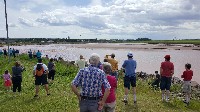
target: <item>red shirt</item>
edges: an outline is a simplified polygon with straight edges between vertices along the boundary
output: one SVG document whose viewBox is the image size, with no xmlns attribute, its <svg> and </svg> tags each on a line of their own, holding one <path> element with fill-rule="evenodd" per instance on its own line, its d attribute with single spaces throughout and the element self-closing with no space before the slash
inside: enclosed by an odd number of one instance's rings
<svg viewBox="0 0 200 112">
<path fill-rule="evenodd" d="M 108 75 L 107 78 L 108 81 L 111 87 L 110 89 L 110 93 L 108 97 L 107 98 L 106 102 L 104 103 L 111 103 L 115 101 L 116 99 L 116 94 L 115 93 L 117 85 L 117 81 L 115 77 L 113 76 Z M 103 86 L 102 87 L 102 92 L 104 95 L 105 90 Z"/>
<path fill-rule="evenodd" d="M 185 79 L 182 80 L 187 81 L 191 81 L 193 75 L 193 71 L 191 70 L 188 70 L 184 71 L 182 76 L 180 77 Z"/>
<path fill-rule="evenodd" d="M 172 77 L 171 72 L 172 74 L 172 70 L 174 70 L 174 66 L 172 62 L 168 61 L 163 62 L 161 63 L 161 67 L 163 71 L 161 75 L 161 76 Z"/>
</svg>

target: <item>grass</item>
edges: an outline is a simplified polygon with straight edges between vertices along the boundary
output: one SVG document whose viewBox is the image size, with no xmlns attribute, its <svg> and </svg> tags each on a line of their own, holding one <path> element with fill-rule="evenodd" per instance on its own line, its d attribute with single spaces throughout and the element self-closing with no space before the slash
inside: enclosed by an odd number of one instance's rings
<svg viewBox="0 0 200 112">
<path fill-rule="evenodd" d="M 33 98 L 35 92 L 34 79 L 32 74 L 32 70 L 37 61 L 36 59 L 30 60 L 27 55 L 22 55 L 16 58 L 11 58 L 10 64 L 8 64 L 8 58 L 4 59 L 1 55 L 0 60 L 0 73 L 3 74 L 5 69 L 11 70 L 11 68 L 16 60 L 19 60 L 26 69 L 23 73 L 22 92 L 19 94 L 15 94 L 11 92 L 6 92 L 4 87 L 2 78 L 0 81 L 2 84 L 0 87 L 0 110 L 3 112 L 27 112 L 25 111 L 34 112 L 40 111 L 47 112 L 79 112 L 78 101 L 76 97 L 71 90 L 70 85 L 71 82 L 75 76 L 77 72 L 77 68 L 73 66 L 60 62 L 56 62 L 56 73 L 55 80 L 53 84 L 49 85 L 51 95 L 47 96 L 45 91 L 41 86 L 39 94 L 39 98 Z M 131 112 L 135 111 L 142 112 L 156 112 L 154 111 L 162 112 L 160 111 L 167 112 L 198 112 L 200 109 L 200 101 L 192 100 L 190 105 L 186 107 L 184 103 L 180 100 L 176 98 L 172 99 L 167 103 L 161 101 L 160 95 L 161 95 L 160 91 L 151 89 L 148 84 L 148 82 L 139 80 L 137 82 L 137 105 L 133 105 L 133 98 L 130 92 L 129 97 L 129 104 L 125 105 L 121 101 L 124 95 L 123 84 L 122 76 L 121 75 L 118 81 L 117 96 L 117 101 L 116 112 Z M 49 62 L 45 59 L 44 62 L 46 64 Z M 178 90 L 175 87 L 174 90 Z"/>
</svg>

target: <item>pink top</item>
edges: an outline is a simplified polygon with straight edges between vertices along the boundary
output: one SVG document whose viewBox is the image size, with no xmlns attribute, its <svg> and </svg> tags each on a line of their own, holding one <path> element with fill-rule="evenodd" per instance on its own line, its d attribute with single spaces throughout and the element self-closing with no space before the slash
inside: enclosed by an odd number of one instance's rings
<svg viewBox="0 0 200 112">
<path fill-rule="evenodd" d="M 108 81 L 111 87 L 110 89 L 110 93 L 108 97 L 107 98 L 106 102 L 104 103 L 111 103 L 115 101 L 116 100 L 116 96 L 115 92 L 117 87 L 117 81 L 115 77 L 113 76 L 108 75 L 107 78 Z M 102 92 L 104 95 L 105 90 L 103 86 L 102 87 Z"/>
<path fill-rule="evenodd" d="M 4 81 L 12 80 L 11 79 L 9 72 L 8 74 L 4 74 L 3 77 Z"/>
</svg>

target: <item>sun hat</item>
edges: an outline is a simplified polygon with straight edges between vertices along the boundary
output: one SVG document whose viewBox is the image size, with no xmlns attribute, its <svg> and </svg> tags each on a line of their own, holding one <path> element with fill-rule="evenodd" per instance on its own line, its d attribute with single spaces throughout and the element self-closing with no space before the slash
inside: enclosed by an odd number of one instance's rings
<svg viewBox="0 0 200 112">
<path fill-rule="evenodd" d="M 133 55 L 130 51 L 127 55 L 127 56 L 132 57 L 133 57 Z"/>
</svg>

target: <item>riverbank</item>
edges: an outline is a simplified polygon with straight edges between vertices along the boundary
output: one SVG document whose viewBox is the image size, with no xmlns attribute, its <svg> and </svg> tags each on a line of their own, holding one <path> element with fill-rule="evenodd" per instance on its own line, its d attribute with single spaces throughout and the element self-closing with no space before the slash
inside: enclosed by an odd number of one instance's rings
<svg viewBox="0 0 200 112">
<path fill-rule="evenodd" d="M 146 51 L 153 50 L 166 50 L 164 49 L 169 50 L 200 50 L 200 46 L 199 45 L 187 44 L 168 44 L 170 45 L 166 44 L 155 44 L 139 43 L 112 43 L 114 44 L 106 43 L 89 43 L 87 44 L 76 44 L 72 45 L 75 47 L 82 48 L 96 48 L 103 49 L 101 48 L 108 49 L 116 49 L 114 50 L 121 49 L 125 49 L 142 50 Z"/>
<path fill-rule="evenodd" d="M 33 66 L 37 63 L 37 59 L 30 60 L 27 55 L 21 55 L 14 59 L 12 56 L 11 61 L 8 65 L 8 58 L 0 57 L 0 73 L 3 74 L 4 70 L 8 69 L 10 72 L 13 65 L 14 61 L 19 60 L 26 69 L 27 70 L 23 72 L 22 91 L 20 94 L 13 94 L 12 92 L 8 92 L 4 89 L 3 84 L 0 87 L 0 109 L 4 112 L 25 112 L 23 111 L 36 112 L 40 111 L 47 112 L 79 112 L 78 101 L 75 94 L 71 91 L 70 84 L 77 72 L 77 68 L 75 66 L 71 65 L 66 62 L 59 62 L 61 61 L 56 62 L 56 72 L 55 79 L 54 83 L 49 85 L 51 95 L 49 96 L 46 95 L 44 88 L 40 87 L 39 98 L 33 98 L 35 90 L 34 81 L 34 77 L 32 76 L 32 72 Z M 124 95 L 123 82 L 123 76 L 120 74 L 118 82 L 117 95 L 117 99 L 116 112 L 134 112 L 132 111 L 141 112 L 157 111 L 162 112 L 173 112 L 177 111 L 178 112 L 182 111 L 187 112 L 198 112 L 200 109 L 200 101 L 197 99 L 192 99 L 190 105 L 186 106 L 182 101 L 182 97 L 178 98 L 179 97 L 171 97 L 170 102 L 162 102 L 160 97 L 161 93 L 160 90 L 156 90 L 151 88 L 151 86 L 147 83 L 151 80 L 140 80 L 142 79 L 137 80 L 137 105 L 133 105 L 133 96 L 129 93 L 129 104 L 125 105 L 121 101 Z M 179 90 L 179 86 L 173 85 L 171 90 L 173 91 Z M 47 64 L 48 60 L 44 59 L 44 63 Z M 0 83 L 3 83 L 1 78 Z"/>
</svg>

